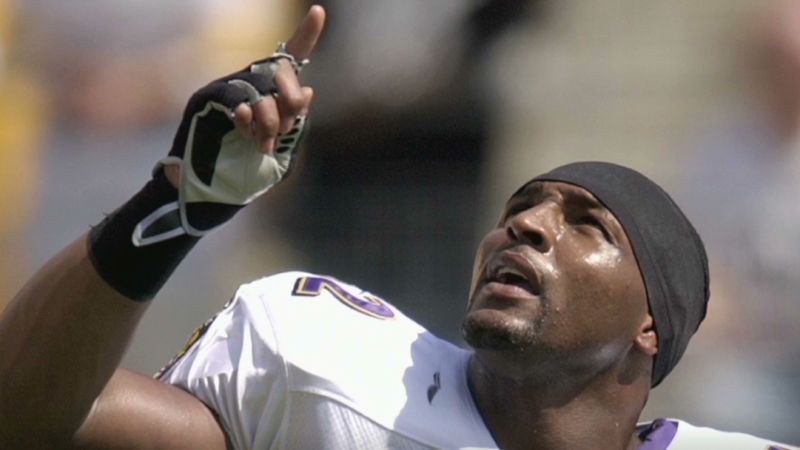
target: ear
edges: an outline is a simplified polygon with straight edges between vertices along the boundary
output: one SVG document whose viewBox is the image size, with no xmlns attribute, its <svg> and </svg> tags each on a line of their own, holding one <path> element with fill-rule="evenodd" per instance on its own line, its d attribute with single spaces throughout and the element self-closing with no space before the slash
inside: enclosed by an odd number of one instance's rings
<svg viewBox="0 0 800 450">
<path fill-rule="evenodd" d="M 636 347 L 641 351 L 649 356 L 654 356 L 658 350 L 658 340 L 654 325 L 654 321 L 651 315 L 647 314 L 639 328 L 639 331 L 634 342 Z"/>
</svg>

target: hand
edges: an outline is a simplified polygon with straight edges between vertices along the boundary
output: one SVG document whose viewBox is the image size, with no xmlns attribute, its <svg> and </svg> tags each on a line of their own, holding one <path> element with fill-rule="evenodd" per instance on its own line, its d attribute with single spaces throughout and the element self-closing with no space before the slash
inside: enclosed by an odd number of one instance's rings
<svg viewBox="0 0 800 450">
<path fill-rule="evenodd" d="M 293 67 L 288 60 L 279 59 L 280 69 L 275 75 L 274 79 L 277 95 L 268 97 L 252 106 L 242 102 L 235 110 L 234 122 L 241 133 L 253 136 L 259 143 L 260 150 L 265 153 L 270 153 L 274 148 L 277 135 L 286 133 L 291 129 L 297 115 L 307 115 L 313 93 L 312 87 L 301 85 Z M 286 43 L 287 52 L 295 57 L 298 61 L 302 61 L 310 55 L 315 46 L 323 28 L 325 17 L 324 8 L 315 5 L 311 7 L 305 19 Z"/>
<path fill-rule="evenodd" d="M 296 158 L 296 153 L 306 128 L 306 119 L 313 94 L 311 87 L 302 86 L 298 78 L 299 72 L 318 41 L 325 21 L 325 11 L 319 6 L 313 6 L 288 42 L 266 59 L 252 63 L 246 68 L 210 83 L 193 94 L 188 102 L 168 156 L 155 165 L 154 175 L 159 177 L 162 171 L 178 193 L 177 201 L 164 205 L 146 216 L 134 229 L 133 241 L 136 246 L 150 245 L 185 233 L 198 237 L 230 220 L 234 214 L 286 177 L 289 173 Z"/>
<path fill-rule="evenodd" d="M 255 104 L 241 102 L 234 108 L 233 123 L 241 135 L 254 140 L 259 151 L 266 154 L 272 154 L 277 136 L 289 132 L 297 116 L 307 116 L 313 95 L 313 89 L 308 86 L 302 86 L 294 68 L 288 60 L 282 59 L 278 61 L 280 68 L 274 77 L 276 95 L 266 96 Z M 311 55 L 321 34 L 325 20 L 325 10 L 321 7 L 315 4 L 309 10 L 304 20 L 286 43 L 288 53 L 294 55 L 299 62 Z M 179 188 L 181 165 L 166 163 L 163 170 L 174 187 Z"/>
</svg>

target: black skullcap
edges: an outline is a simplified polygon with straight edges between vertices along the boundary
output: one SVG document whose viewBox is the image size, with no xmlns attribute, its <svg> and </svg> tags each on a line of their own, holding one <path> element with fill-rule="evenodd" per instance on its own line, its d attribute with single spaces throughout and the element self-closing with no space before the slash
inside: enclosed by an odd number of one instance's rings
<svg viewBox="0 0 800 450">
<path fill-rule="evenodd" d="M 629 168 L 605 162 L 579 162 L 562 166 L 536 177 L 531 181 L 559 181 L 579 186 L 589 191 L 613 213 L 626 232 L 637 260 L 646 288 L 650 312 L 653 317 L 658 341 L 658 351 L 655 358 L 652 376 L 652 386 L 658 385 L 680 360 L 692 336 L 705 316 L 709 294 L 708 263 L 703 243 L 693 226 L 667 193 L 647 177 Z"/>
</svg>

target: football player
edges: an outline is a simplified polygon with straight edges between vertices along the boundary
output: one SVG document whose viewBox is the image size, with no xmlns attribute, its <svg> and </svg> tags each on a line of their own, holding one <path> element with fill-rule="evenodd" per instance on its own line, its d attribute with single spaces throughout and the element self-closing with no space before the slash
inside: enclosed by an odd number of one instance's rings
<svg viewBox="0 0 800 450">
<path fill-rule="evenodd" d="M 464 350 L 435 337 L 379 296 L 329 276 L 300 272 L 278 274 L 242 286 L 224 309 L 197 331 L 183 351 L 154 378 L 117 368 L 134 329 L 161 286 L 195 243 L 288 175 L 305 128 L 312 92 L 298 77 L 322 31 L 326 12 L 314 5 L 291 39 L 267 58 L 199 89 L 190 99 L 168 155 L 156 164 L 151 181 L 127 202 L 46 264 L 22 289 L 0 319 L 0 448 L 205 449 L 393 449 L 686 449 L 709 448 L 763 449 L 776 444 L 752 436 L 701 428 L 673 418 L 638 424 L 649 390 L 660 383 L 678 361 L 706 312 L 708 276 L 704 247 L 692 226 L 665 192 L 639 172 L 609 163 L 574 163 L 537 176 L 510 197 L 495 228 L 489 231 L 478 249 L 463 333 L 472 350 Z"/>
</svg>

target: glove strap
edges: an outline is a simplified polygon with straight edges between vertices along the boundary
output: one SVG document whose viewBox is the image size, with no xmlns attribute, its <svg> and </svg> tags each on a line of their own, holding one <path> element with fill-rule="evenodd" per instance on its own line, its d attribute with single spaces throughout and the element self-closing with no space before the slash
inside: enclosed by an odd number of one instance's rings
<svg viewBox="0 0 800 450">
<path fill-rule="evenodd" d="M 159 173 L 126 203 L 109 215 L 99 224 L 91 229 L 89 236 L 89 256 L 97 272 L 110 286 L 123 295 L 135 301 L 146 301 L 152 299 L 161 288 L 178 265 L 198 241 L 199 237 L 187 235 L 180 226 L 177 190 L 171 185 L 163 173 Z"/>
</svg>

